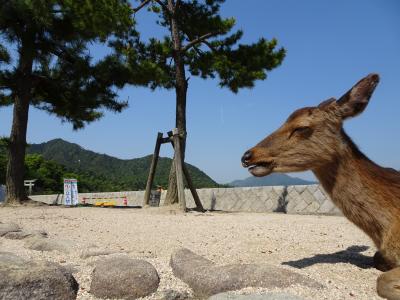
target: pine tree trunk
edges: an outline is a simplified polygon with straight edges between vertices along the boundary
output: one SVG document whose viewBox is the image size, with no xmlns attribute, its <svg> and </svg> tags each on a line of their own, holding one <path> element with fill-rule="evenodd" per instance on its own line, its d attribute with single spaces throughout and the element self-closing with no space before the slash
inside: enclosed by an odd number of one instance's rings
<svg viewBox="0 0 400 300">
<path fill-rule="evenodd" d="M 185 88 L 178 91 L 178 84 L 176 90 L 176 128 L 178 128 L 180 132 L 186 133 L 186 89 L 187 91 L 186 83 L 185 79 Z M 170 171 L 169 176 L 169 182 L 166 199 L 165 200 L 164 205 L 168 205 L 178 203 L 178 194 L 176 177 L 175 160 L 173 160 Z M 181 141 L 182 157 L 184 162 L 186 143 L 186 134 L 185 136 L 179 140 Z"/>
<path fill-rule="evenodd" d="M 27 199 L 24 186 L 24 172 L 25 170 L 24 165 L 26 142 L 26 136 L 28 119 L 29 105 L 29 99 L 23 99 L 19 97 L 16 97 L 14 105 L 13 120 L 11 133 L 10 137 L 6 179 L 7 193 L 7 203 L 21 203 Z"/>
<path fill-rule="evenodd" d="M 16 83 L 15 98 L 13 113 L 13 119 L 9 143 L 9 151 L 6 175 L 7 198 L 5 203 L 21 203 L 28 200 L 25 192 L 24 183 L 24 176 L 25 170 L 24 163 L 25 159 L 26 141 L 29 108 L 31 95 L 31 80 L 33 61 L 33 53 L 34 49 L 33 44 L 33 34 L 28 29 L 21 44 L 19 62 L 18 66 L 19 76 Z"/>
<path fill-rule="evenodd" d="M 171 32 L 171 36 L 174 46 L 174 54 L 175 70 L 176 84 L 175 88 L 176 92 L 176 128 L 178 128 L 180 132 L 185 134 L 181 141 L 182 157 L 184 161 L 186 144 L 186 107 L 187 87 L 187 83 L 185 73 L 185 68 L 183 58 L 182 48 L 178 24 L 175 18 L 176 14 L 174 13 L 170 18 Z M 169 205 L 174 203 L 178 203 L 178 195 L 176 179 L 175 163 L 173 161 L 169 176 L 169 182 L 167 194 L 164 205 Z M 168 7 L 170 11 L 175 11 L 175 5 L 173 0 L 168 0 Z"/>
</svg>

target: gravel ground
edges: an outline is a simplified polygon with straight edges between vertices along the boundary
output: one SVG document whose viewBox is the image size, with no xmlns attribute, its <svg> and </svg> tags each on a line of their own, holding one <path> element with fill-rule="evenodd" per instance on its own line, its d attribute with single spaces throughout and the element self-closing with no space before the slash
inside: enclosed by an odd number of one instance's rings
<svg viewBox="0 0 400 300">
<path fill-rule="evenodd" d="M 157 293 L 142 299 L 162 299 L 165 290 L 191 291 L 187 285 L 173 276 L 169 263 L 172 251 L 183 246 L 219 264 L 244 263 L 266 263 L 284 267 L 306 275 L 325 285 L 325 289 L 315 290 L 301 286 L 288 287 L 282 291 L 310 299 L 380 299 L 375 292 L 376 279 L 380 273 L 372 267 L 372 259 L 375 249 L 369 238 L 343 217 L 323 216 L 310 216 L 256 213 L 226 213 L 214 212 L 202 214 L 193 212 L 185 214 L 163 208 L 134 209 L 96 208 L 83 207 L 75 208 L 51 207 L 0 207 L 0 219 L 2 223 L 15 222 L 25 229 L 48 231 L 49 239 L 70 240 L 74 245 L 71 253 L 65 253 L 57 251 L 43 252 L 24 249 L 24 240 L 10 240 L 0 237 L 0 249 L 26 258 L 51 260 L 76 269 L 75 276 L 80 285 L 78 299 L 97 299 L 89 293 L 90 278 L 94 262 L 102 256 L 83 259 L 80 254 L 91 247 L 101 250 L 109 250 L 117 253 L 111 255 L 126 255 L 147 260 L 155 266 L 159 273 L 161 280 Z M 266 292 L 268 290 L 248 288 L 237 292 L 241 294 Z"/>
</svg>

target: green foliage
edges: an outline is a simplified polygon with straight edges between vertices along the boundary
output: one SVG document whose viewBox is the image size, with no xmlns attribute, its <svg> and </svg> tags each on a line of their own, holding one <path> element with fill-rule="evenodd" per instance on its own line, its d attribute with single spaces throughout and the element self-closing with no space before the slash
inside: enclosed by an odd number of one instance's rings
<svg viewBox="0 0 400 300">
<path fill-rule="evenodd" d="M 80 174 L 75 173 L 68 169 L 64 166 L 54 161 L 44 159 L 40 154 L 28 154 L 25 158 L 25 179 L 36 179 L 34 190 L 34 194 L 44 194 L 63 193 L 63 182 L 64 178 L 74 178 L 78 179 L 80 192 L 103 191 L 116 191 L 121 190 L 119 185 L 112 182 L 108 182 L 106 178 L 101 176 L 96 176 L 88 172 Z M 5 153 L 1 151 L 0 154 L 0 184 L 5 184 L 5 176 L 7 160 Z"/>
<path fill-rule="evenodd" d="M 148 10 L 158 15 L 158 24 L 170 31 L 171 27 L 171 19 L 176 19 L 179 30 L 179 39 L 182 45 L 180 52 L 187 70 L 193 76 L 199 76 L 204 79 L 219 77 L 219 86 L 228 88 L 236 94 L 240 88 L 252 88 L 256 80 L 265 80 L 268 72 L 280 65 L 284 58 L 286 52 L 284 48 L 277 49 L 277 39 L 269 40 L 261 37 L 257 42 L 250 44 L 239 44 L 243 34 L 242 30 L 233 31 L 235 24 L 235 18 L 221 18 L 220 13 L 220 6 L 225 0 L 185 1 L 174 1 L 176 4 L 172 13 L 168 7 L 168 1 L 163 0 L 159 1 L 152 1 Z M 143 42 L 135 36 L 129 43 L 130 47 L 123 44 L 118 45 L 119 52 L 124 53 L 129 64 L 135 69 L 140 65 L 145 65 L 151 69 L 153 76 L 148 76 L 148 86 L 153 89 L 160 87 L 169 89 L 175 87 L 176 83 L 175 66 L 170 62 L 175 59 L 174 54 L 174 46 L 170 36 L 166 36 L 162 39 L 151 38 L 148 42 Z"/>
<path fill-rule="evenodd" d="M 27 155 L 25 158 L 25 178 L 30 179 L 38 179 L 35 183 L 35 191 L 38 191 L 42 194 L 52 193 L 54 191 L 58 192 L 62 189 L 63 183 L 63 175 L 65 171 L 64 167 L 52 161 L 47 161 L 40 155 L 35 154 L 33 155 Z"/>
<path fill-rule="evenodd" d="M 9 54 L 6 48 L 2 45 L 0 45 L 0 64 L 3 63 L 9 63 L 11 59 Z"/>
<path fill-rule="evenodd" d="M 72 123 L 75 129 L 83 127 L 85 123 L 101 118 L 104 109 L 121 111 L 128 103 L 118 101 L 115 87 L 120 88 L 129 81 L 129 70 L 118 58 L 116 53 L 111 54 L 97 62 L 93 62 L 87 46 L 93 42 L 112 43 L 125 39 L 129 33 L 131 37 L 135 35 L 133 28 L 134 23 L 131 17 L 131 8 L 126 0 L 99 1 L 95 0 L 69 0 L 65 1 L 47 0 L 4 0 L 0 6 L 0 37 L 7 43 L 0 46 L 0 69 L 0 105 L 10 105 L 23 86 L 29 90 L 31 104 L 37 108 L 44 110 Z M 12 49 L 16 49 L 16 62 L 10 59 Z M 29 62 L 33 63 L 30 69 Z"/>
<path fill-rule="evenodd" d="M 38 188 L 36 192 L 60 192 L 63 186 L 62 183 L 63 178 L 77 178 L 79 182 L 79 191 L 83 192 L 88 191 L 92 192 L 109 191 L 138 190 L 144 190 L 145 188 L 152 157 L 151 155 L 141 158 L 126 160 L 119 159 L 106 155 L 97 153 L 84 149 L 78 145 L 66 142 L 60 139 L 56 139 L 46 143 L 30 145 L 28 149 L 28 155 L 26 156 L 27 178 L 32 179 L 38 179 Z M 160 158 L 157 168 L 154 185 L 153 187 L 161 186 L 166 188 L 168 184 L 168 178 L 172 160 L 168 158 Z M 219 185 L 203 172 L 194 166 L 187 164 L 188 169 L 197 188 L 216 187 Z"/>
<path fill-rule="evenodd" d="M 25 158 L 25 166 L 26 170 L 25 175 L 27 179 L 38 179 L 35 183 L 34 192 L 36 194 L 44 194 L 63 193 L 63 182 L 64 178 L 74 178 L 78 179 L 80 192 L 103 191 L 115 191 L 120 187 L 113 185 L 106 181 L 106 178 L 88 173 L 75 173 L 64 166 L 54 161 L 44 159 L 40 154 L 28 154 Z"/>
</svg>

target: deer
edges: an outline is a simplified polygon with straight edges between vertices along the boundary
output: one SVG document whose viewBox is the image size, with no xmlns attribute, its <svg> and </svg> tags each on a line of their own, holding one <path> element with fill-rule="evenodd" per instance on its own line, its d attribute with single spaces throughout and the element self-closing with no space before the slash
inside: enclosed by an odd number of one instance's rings
<svg viewBox="0 0 400 300">
<path fill-rule="evenodd" d="M 301 108 L 293 112 L 282 126 L 243 154 L 241 160 L 243 167 L 247 168 L 252 175 L 259 177 L 266 176 L 274 172 L 298 172 L 311 170 L 314 174 L 335 205 L 341 210 L 344 216 L 370 237 L 378 250 L 373 257 L 374 266 L 379 270 L 384 272 L 377 279 L 377 291 L 380 296 L 391 300 L 400 299 L 400 173 L 390 168 L 384 168 L 375 163 L 362 153 L 356 145 L 346 133 L 343 126 L 345 120 L 359 115 L 365 110 L 374 91 L 380 80 L 378 74 L 370 74 L 358 82 L 338 100 L 331 98 L 322 102 L 318 106 Z"/>
</svg>

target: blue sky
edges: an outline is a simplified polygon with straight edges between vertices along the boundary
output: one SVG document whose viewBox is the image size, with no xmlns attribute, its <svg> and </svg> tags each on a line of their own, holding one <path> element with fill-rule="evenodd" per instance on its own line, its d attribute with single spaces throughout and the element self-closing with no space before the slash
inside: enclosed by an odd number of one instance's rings
<svg viewBox="0 0 400 300">
<path fill-rule="evenodd" d="M 241 167 L 240 158 L 243 152 L 280 126 L 291 112 L 303 106 L 312 106 L 332 96 L 339 97 L 361 78 L 372 71 L 381 74 L 381 80 L 367 109 L 362 115 L 346 122 L 345 128 L 364 153 L 379 164 L 400 169 L 400 70 L 400 0 L 341 0 L 337 1 L 319 0 L 298 1 L 292 0 L 253 0 L 249 1 L 227 1 L 222 8 L 222 15 L 236 17 L 237 27 L 245 31 L 243 42 L 254 42 L 260 37 L 277 38 L 280 45 L 287 49 L 287 56 L 282 65 L 270 73 L 267 80 L 257 82 L 255 88 L 242 90 L 236 95 L 225 89 L 218 88 L 217 81 L 191 78 L 189 84 L 187 113 L 188 137 L 186 161 L 197 166 L 217 181 L 223 183 L 249 176 L 246 170 Z M 129 100 L 130 107 L 118 115 L 107 111 L 104 118 L 87 126 L 84 130 L 73 131 L 71 125 L 38 110 L 31 109 L 28 128 L 28 143 L 39 143 L 55 138 L 62 138 L 91 150 L 122 158 L 140 157 L 152 153 L 157 132 L 165 132 L 173 128 L 175 123 L 175 91 L 157 90 L 153 92 L 146 89 L 128 87 L 119 92 L 122 100 Z M 139 29 L 144 37 L 162 34 L 147 11 L 143 10 L 138 13 Z M 12 108 L 0 108 L 0 135 L 9 135 L 12 117 Z M 161 156 L 172 156 L 171 149 L 166 144 L 161 151 Z M 92 47 L 93 56 L 101 56 L 104 50 L 99 47 Z M 308 173 L 299 175 L 305 178 L 312 177 Z"/>
</svg>

